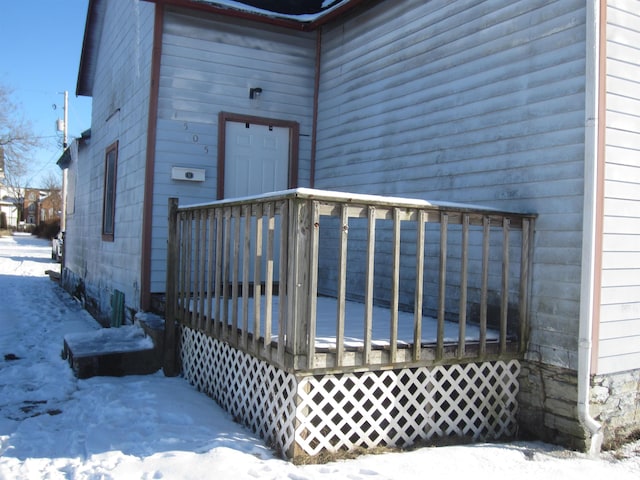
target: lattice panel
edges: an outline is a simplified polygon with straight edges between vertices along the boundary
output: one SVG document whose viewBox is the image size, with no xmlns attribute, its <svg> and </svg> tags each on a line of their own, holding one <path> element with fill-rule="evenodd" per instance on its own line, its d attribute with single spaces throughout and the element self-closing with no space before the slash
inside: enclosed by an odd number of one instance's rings
<svg viewBox="0 0 640 480">
<path fill-rule="evenodd" d="M 181 337 L 181 356 L 184 376 L 200 390 L 212 397 L 240 422 L 246 425 L 283 454 L 293 451 L 294 441 L 297 448 L 312 456 L 324 451 L 348 450 L 355 447 L 402 446 L 437 437 L 469 437 L 475 440 L 488 440 L 515 435 L 519 365 L 517 360 L 470 364 L 304 377 L 300 379 L 197 331 L 183 327 Z"/>
<path fill-rule="evenodd" d="M 518 361 L 505 362 L 499 361 L 479 364 L 456 365 L 348 374 L 307 377 L 301 380 L 298 390 L 300 400 L 297 411 L 296 443 L 308 454 L 313 456 L 324 450 L 333 452 L 354 447 L 403 446 L 434 437 L 461 436 L 472 437 L 475 441 L 511 436 L 515 433 L 518 385 L 517 378 L 520 368 Z"/>
<path fill-rule="evenodd" d="M 294 429 L 296 389 L 297 383 L 295 377 L 226 344 L 189 328 L 183 327 L 181 337 L 181 356 L 183 373 L 189 382 L 213 398 L 239 421 L 250 428 L 268 443 L 284 453 L 290 450 L 294 437 Z"/>
</svg>

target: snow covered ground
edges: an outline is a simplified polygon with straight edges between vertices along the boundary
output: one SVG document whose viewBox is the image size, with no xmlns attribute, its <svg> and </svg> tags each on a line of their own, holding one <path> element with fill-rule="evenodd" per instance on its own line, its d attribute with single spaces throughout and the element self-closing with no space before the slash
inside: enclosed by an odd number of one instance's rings
<svg viewBox="0 0 640 480">
<path fill-rule="evenodd" d="M 428 448 L 408 452 L 366 456 L 328 464 L 297 466 L 275 457 L 259 438 L 236 423 L 211 400 L 180 378 L 165 378 L 160 372 L 153 375 L 118 378 L 105 377 L 77 380 L 60 354 L 64 334 L 96 329 L 97 325 L 87 313 L 43 272 L 60 267 L 51 261 L 49 243 L 28 236 L 0 237 L 0 479 L 256 479 L 412 479 L 423 478 L 524 479 L 560 478 L 564 480 L 606 478 L 620 480 L 640 478 L 640 441 L 618 452 L 603 454 L 598 460 L 541 443 L 514 443 Z"/>
</svg>

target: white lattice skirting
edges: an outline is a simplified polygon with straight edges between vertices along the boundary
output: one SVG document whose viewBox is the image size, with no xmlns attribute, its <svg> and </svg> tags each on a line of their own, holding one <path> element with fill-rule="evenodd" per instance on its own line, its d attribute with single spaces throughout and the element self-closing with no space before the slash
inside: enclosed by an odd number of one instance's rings
<svg viewBox="0 0 640 480">
<path fill-rule="evenodd" d="M 514 436 L 517 426 L 516 422 L 519 364 L 517 360 L 367 372 L 312 376 L 297 376 L 290 374 L 193 329 L 183 327 L 181 337 L 181 356 L 183 373 L 190 382 L 213 398 L 239 421 L 261 436 L 267 443 L 286 456 L 305 454 L 312 456 L 324 451 L 332 452 L 359 447 L 390 446 L 408 446 L 418 441 L 450 436 L 486 440 Z"/>
</svg>

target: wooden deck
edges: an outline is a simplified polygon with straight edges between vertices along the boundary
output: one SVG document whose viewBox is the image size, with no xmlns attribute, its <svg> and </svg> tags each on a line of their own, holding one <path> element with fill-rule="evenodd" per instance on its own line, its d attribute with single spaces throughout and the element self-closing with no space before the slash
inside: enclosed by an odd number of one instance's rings
<svg viewBox="0 0 640 480">
<path fill-rule="evenodd" d="M 289 372 L 321 373 L 449 364 L 518 358 L 524 350 L 528 320 L 531 251 L 534 217 L 465 205 L 433 204 L 424 201 L 300 189 L 249 198 L 215 202 L 205 205 L 179 206 L 177 199 L 170 199 L 166 318 L 176 320 L 167 323 L 165 369 L 169 374 L 178 368 L 175 355 L 178 325 L 191 328 Z"/>
</svg>

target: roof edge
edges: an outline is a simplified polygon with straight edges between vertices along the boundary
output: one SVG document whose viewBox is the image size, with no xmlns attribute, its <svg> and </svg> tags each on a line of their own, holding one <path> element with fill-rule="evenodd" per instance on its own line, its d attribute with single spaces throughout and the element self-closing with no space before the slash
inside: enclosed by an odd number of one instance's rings
<svg viewBox="0 0 640 480">
<path fill-rule="evenodd" d="M 81 52 L 76 89 L 76 96 L 92 96 L 93 84 L 95 72 L 95 65 L 94 61 L 96 50 L 102 31 L 102 18 L 104 11 L 104 5 L 102 0 L 89 0 L 87 11 L 83 41 Z"/>
<path fill-rule="evenodd" d="M 373 0 L 337 0 L 325 11 L 316 15 L 302 15 L 297 19 L 295 15 L 284 15 L 243 4 L 245 7 L 237 7 L 222 0 L 143 0 L 150 3 L 173 6 L 212 13 L 230 17 L 239 18 L 301 31 L 313 31 L 340 16 Z M 89 0 L 86 18 L 76 86 L 76 96 L 92 97 L 96 65 L 95 60 L 98 46 L 101 38 L 104 13 L 106 8 L 104 0 Z"/>
<path fill-rule="evenodd" d="M 371 0 L 351 0 L 337 1 L 324 11 L 316 14 L 305 14 L 297 15 L 274 12 L 244 3 L 224 0 L 143 0 L 148 2 L 208 12 L 230 17 L 239 18 L 301 31 L 313 31 L 340 15 L 352 10 L 364 3 Z"/>
</svg>

